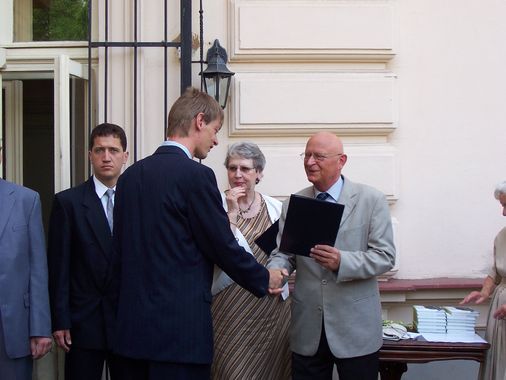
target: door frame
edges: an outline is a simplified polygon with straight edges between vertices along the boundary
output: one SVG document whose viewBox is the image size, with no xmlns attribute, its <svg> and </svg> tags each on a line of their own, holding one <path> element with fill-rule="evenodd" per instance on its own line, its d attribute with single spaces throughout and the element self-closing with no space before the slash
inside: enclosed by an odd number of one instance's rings
<svg viewBox="0 0 506 380">
<path fill-rule="evenodd" d="M 70 89 L 70 81 L 71 77 L 75 77 L 88 80 L 87 66 L 71 59 L 66 55 L 62 54 L 54 58 L 54 157 L 55 169 L 54 183 L 55 193 L 71 187 L 72 164 L 71 155 L 71 125 L 70 112 L 71 110 L 70 101 L 71 94 Z M 89 105 L 85 100 L 85 108 Z M 83 125 L 88 125 L 87 119 Z M 89 87 L 85 86 L 85 91 Z M 85 111 L 85 116 L 89 113 Z M 90 96 L 87 93 L 85 97 Z"/>
</svg>

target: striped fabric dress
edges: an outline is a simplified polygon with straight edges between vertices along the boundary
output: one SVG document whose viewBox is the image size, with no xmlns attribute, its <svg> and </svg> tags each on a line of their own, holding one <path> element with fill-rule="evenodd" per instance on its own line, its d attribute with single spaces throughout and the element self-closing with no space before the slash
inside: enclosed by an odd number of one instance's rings
<svg viewBox="0 0 506 380">
<path fill-rule="evenodd" d="M 250 293 L 234 283 L 216 295 L 213 300 L 212 309 L 214 332 L 214 357 L 212 367 L 212 379 L 217 380 L 288 380 L 291 376 L 291 353 L 289 348 L 288 331 L 290 320 L 290 298 L 283 302 L 281 297 L 272 297 L 266 296 L 261 299 L 257 298 Z M 268 257 L 254 242 L 255 238 L 268 228 L 271 224 L 263 198 L 260 211 L 255 217 L 247 219 L 239 218 L 238 227 L 248 242 L 258 262 L 265 265 Z"/>
</svg>

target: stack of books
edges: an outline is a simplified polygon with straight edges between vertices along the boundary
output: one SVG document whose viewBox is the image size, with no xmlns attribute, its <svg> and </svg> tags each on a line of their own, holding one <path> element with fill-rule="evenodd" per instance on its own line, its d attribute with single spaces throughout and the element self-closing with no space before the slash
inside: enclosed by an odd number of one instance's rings
<svg viewBox="0 0 506 380">
<path fill-rule="evenodd" d="M 414 308 L 413 324 L 416 330 L 420 333 L 446 333 L 446 312 L 443 307 L 433 306 L 426 306 L 416 305 L 412 307 Z"/>
<path fill-rule="evenodd" d="M 472 309 L 465 307 L 444 307 L 447 315 L 447 325 L 446 329 L 448 334 L 475 334 L 475 329 L 476 323 L 479 313 Z"/>
<path fill-rule="evenodd" d="M 412 307 L 414 313 L 413 322 L 414 326 L 417 331 L 422 334 L 474 334 L 477 319 L 480 313 L 470 308 L 463 307 L 441 306 L 426 306 L 416 305 Z"/>
</svg>

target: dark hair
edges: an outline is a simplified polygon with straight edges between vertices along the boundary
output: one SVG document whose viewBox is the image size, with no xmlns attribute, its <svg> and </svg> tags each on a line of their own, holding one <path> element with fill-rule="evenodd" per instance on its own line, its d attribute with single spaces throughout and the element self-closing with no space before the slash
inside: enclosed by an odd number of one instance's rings
<svg viewBox="0 0 506 380">
<path fill-rule="evenodd" d="M 102 123 L 93 128 L 89 141 L 89 150 L 92 151 L 96 137 L 101 137 L 112 136 L 120 139 L 121 145 L 125 152 L 127 148 L 127 140 L 126 135 L 123 129 L 119 126 L 115 124 L 107 123 Z"/>
<path fill-rule="evenodd" d="M 204 117 L 204 122 L 207 124 L 219 118 L 222 123 L 224 116 L 223 110 L 217 101 L 207 94 L 192 87 L 188 87 L 185 91 L 175 102 L 171 108 L 168 117 L 167 137 L 187 137 L 189 133 L 191 122 L 199 113 L 203 113 Z"/>
</svg>

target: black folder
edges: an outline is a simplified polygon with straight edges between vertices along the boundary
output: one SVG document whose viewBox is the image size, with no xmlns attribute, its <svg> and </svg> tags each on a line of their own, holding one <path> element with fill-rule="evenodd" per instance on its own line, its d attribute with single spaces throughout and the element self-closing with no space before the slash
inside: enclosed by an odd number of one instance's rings
<svg viewBox="0 0 506 380">
<path fill-rule="evenodd" d="M 277 245 L 276 240 L 279 229 L 279 223 L 280 222 L 276 221 L 256 239 L 255 238 L 255 242 L 268 256 L 275 249 Z"/>
<path fill-rule="evenodd" d="M 318 244 L 334 246 L 344 209 L 344 205 L 292 194 L 290 199 L 283 231 L 279 250 L 286 253 L 309 256 L 311 248 Z"/>
</svg>

